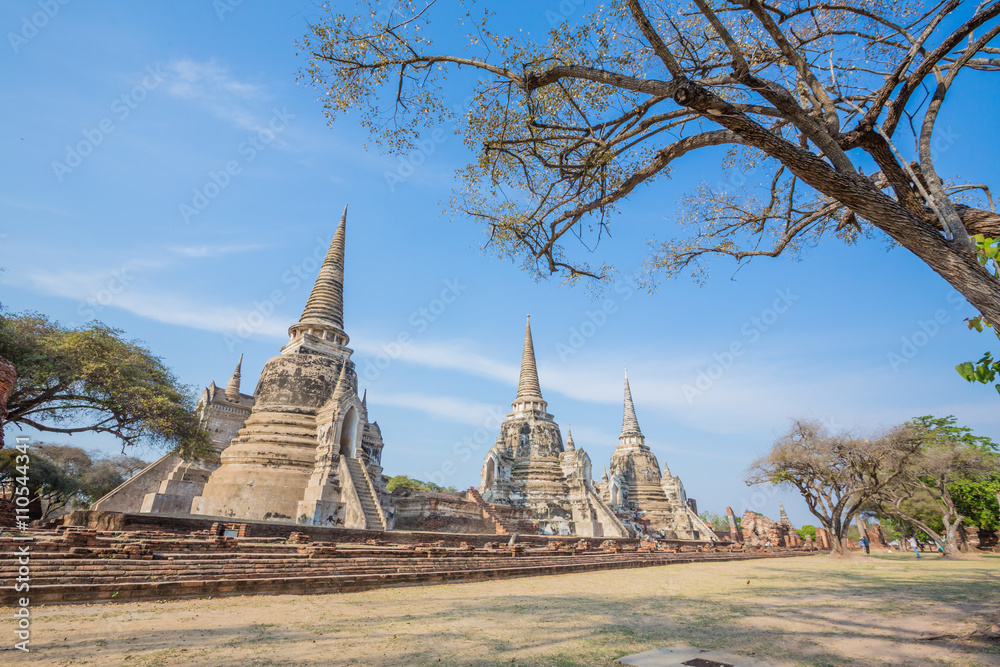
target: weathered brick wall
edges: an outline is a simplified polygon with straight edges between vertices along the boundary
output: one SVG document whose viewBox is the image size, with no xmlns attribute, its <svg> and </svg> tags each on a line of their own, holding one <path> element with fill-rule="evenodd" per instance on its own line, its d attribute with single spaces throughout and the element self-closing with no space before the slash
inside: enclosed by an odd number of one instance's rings
<svg viewBox="0 0 1000 667">
<path fill-rule="evenodd" d="M 495 532 L 492 523 L 485 518 L 481 509 L 477 504 L 466 499 L 464 494 L 407 491 L 401 494 L 394 493 L 393 501 L 396 506 L 395 523 L 396 530 L 478 534 Z"/>
<path fill-rule="evenodd" d="M 440 542 L 447 546 L 460 546 L 463 541 L 480 548 L 490 542 L 505 541 L 507 536 L 498 536 L 494 533 L 478 534 L 394 530 L 385 532 L 270 522 L 238 522 L 250 524 L 249 537 L 288 537 L 293 532 L 309 535 L 312 540 L 351 543 L 363 543 L 369 540 L 381 540 L 396 544 L 427 544 Z M 80 526 L 93 528 L 115 525 L 115 530 L 132 531 L 160 531 L 181 534 L 209 531 L 218 518 L 186 516 L 170 516 L 130 513 L 101 512 L 82 510 L 73 512 L 62 518 L 63 525 Z M 545 546 L 551 542 L 574 544 L 584 539 L 591 548 L 596 548 L 609 537 L 583 538 L 576 536 L 518 535 L 518 542 L 527 545 Z M 610 538 L 615 542 L 625 545 L 637 545 L 639 540 L 631 538 Z M 683 541 L 669 541 L 678 544 L 688 544 Z M 226 519 L 226 523 L 237 523 L 230 519 Z"/>
</svg>

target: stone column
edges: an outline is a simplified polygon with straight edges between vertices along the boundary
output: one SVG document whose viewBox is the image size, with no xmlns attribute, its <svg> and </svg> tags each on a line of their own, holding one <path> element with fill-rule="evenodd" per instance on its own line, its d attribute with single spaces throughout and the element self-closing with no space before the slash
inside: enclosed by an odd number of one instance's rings
<svg viewBox="0 0 1000 667">
<path fill-rule="evenodd" d="M 830 550 L 830 544 L 828 535 L 826 529 L 821 527 L 816 527 L 816 535 L 818 547 L 825 550 Z"/>
<path fill-rule="evenodd" d="M 742 537 L 737 528 L 734 512 L 731 507 L 727 506 L 726 511 L 729 524 L 730 537 L 732 541 L 742 542 Z"/>
</svg>

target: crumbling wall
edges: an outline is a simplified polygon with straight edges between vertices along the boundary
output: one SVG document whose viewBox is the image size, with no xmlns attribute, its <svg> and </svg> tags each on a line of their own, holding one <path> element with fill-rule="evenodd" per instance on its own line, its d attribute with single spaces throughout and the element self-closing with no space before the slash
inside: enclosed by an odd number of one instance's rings
<svg viewBox="0 0 1000 667">
<path fill-rule="evenodd" d="M 792 546 L 793 541 L 789 534 L 791 529 L 785 524 L 749 510 L 747 510 L 741 518 L 742 537 L 744 543 L 750 546 L 760 547 L 765 546 L 781 547 Z"/>
<path fill-rule="evenodd" d="M 419 492 L 408 489 L 401 490 L 397 488 L 392 495 L 396 507 L 395 528 L 399 530 L 481 534 L 491 534 L 496 532 L 492 522 L 485 518 L 479 505 L 467 499 L 463 493 L 443 493 Z"/>
</svg>

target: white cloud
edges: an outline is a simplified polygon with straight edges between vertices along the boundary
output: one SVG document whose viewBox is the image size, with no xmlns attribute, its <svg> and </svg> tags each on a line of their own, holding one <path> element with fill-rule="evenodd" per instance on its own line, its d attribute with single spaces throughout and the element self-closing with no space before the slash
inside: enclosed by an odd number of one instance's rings
<svg viewBox="0 0 1000 667">
<path fill-rule="evenodd" d="M 163 291 L 151 290 L 131 282 L 128 271 L 138 266 L 131 263 L 126 270 L 101 270 L 46 272 L 35 272 L 23 274 L 26 282 L 41 293 L 79 301 L 77 312 L 82 323 L 99 317 L 105 308 L 119 308 L 140 316 L 164 323 L 225 334 L 238 335 L 241 323 L 247 322 L 253 310 L 226 305 L 201 303 Z M 276 316 L 264 319 L 252 328 L 251 334 L 280 339 L 287 337 L 287 323 Z"/>
<path fill-rule="evenodd" d="M 260 244 L 247 244 L 243 245 L 212 246 L 208 245 L 186 246 L 174 246 L 168 250 L 178 256 L 188 258 L 200 258 L 217 257 L 227 255 L 254 251 L 270 247 Z"/>
<path fill-rule="evenodd" d="M 394 406 L 422 412 L 436 420 L 478 427 L 496 427 L 505 414 L 498 406 L 477 402 L 464 398 L 449 396 L 408 393 L 380 393 L 372 396 L 370 403 L 374 406 Z"/>
<path fill-rule="evenodd" d="M 412 342 L 404 346 L 363 336 L 352 338 L 353 348 L 361 353 L 373 356 L 387 354 L 395 360 L 431 368 L 459 371 L 466 374 L 498 380 L 504 382 L 517 381 L 519 367 L 515 365 L 496 361 L 470 349 L 470 344 L 463 340 L 422 343 Z"/>
<path fill-rule="evenodd" d="M 186 58 L 166 64 L 167 79 L 166 90 L 170 95 L 193 102 L 204 108 L 217 117 L 242 129 L 257 131 L 266 127 L 264 120 L 259 120 L 253 108 L 269 99 L 263 87 L 252 83 L 240 81 L 233 77 L 227 68 L 212 60 L 201 62 Z"/>
<path fill-rule="evenodd" d="M 173 79 L 168 85 L 168 91 L 172 94 L 190 99 L 199 99 L 212 98 L 222 95 L 246 99 L 257 99 L 265 97 L 263 90 L 256 85 L 238 81 L 231 77 L 227 68 L 221 66 L 214 61 L 198 62 L 191 59 L 179 59 L 168 64 L 167 68 L 173 75 Z"/>
<path fill-rule="evenodd" d="M 916 385 L 908 393 L 899 389 L 899 379 L 885 369 L 861 367 L 828 368 L 812 358 L 764 348 L 742 358 L 709 385 L 703 393 L 688 400 L 682 387 L 694 384 L 707 359 L 695 357 L 662 356 L 635 350 L 642 362 L 634 367 L 630 379 L 640 423 L 666 421 L 700 431 L 756 441 L 773 437 L 786 428 L 788 419 L 805 416 L 820 419 L 834 428 L 857 428 L 866 430 L 901 422 L 925 412 L 955 414 L 987 424 L 997 424 L 995 398 L 920 407 L 925 396 Z M 519 374 L 518 360 L 498 361 L 477 350 L 474 342 L 462 339 L 411 343 L 393 350 L 384 337 L 359 334 L 351 341 L 359 354 L 374 356 L 389 352 L 394 362 L 497 381 L 514 390 Z M 197 302 L 166 292 L 130 285 L 107 304 L 161 322 L 232 335 L 251 314 L 250 308 Z M 622 398 L 622 365 L 595 350 L 588 356 L 582 353 L 563 364 L 546 362 L 538 368 L 544 396 L 559 405 L 558 395 L 583 403 L 621 406 Z M 421 411 L 437 420 L 483 427 L 493 406 L 464 397 L 436 396 L 414 393 L 379 394 L 377 403 Z M 58 272 L 13 272 L 42 292 L 86 303 L 107 288 L 113 272 L 106 270 L 64 271 Z M 574 435 L 580 447 L 614 446 L 618 433 L 593 429 L 582 423 L 575 425 Z M 286 339 L 288 318 L 275 313 L 253 327 L 252 335 L 281 341 Z M 210 257 L 220 253 L 248 251 L 250 246 L 195 246 L 175 249 L 173 254 L 184 257 Z M 662 451 L 690 454 L 697 453 L 667 442 Z M 657 433 L 646 432 L 652 443 Z"/>
<path fill-rule="evenodd" d="M 43 203 L 17 200 L 2 196 L 0 196 L 0 205 L 31 211 L 39 211 L 49 213 L 63 217 L 69 217 L 72 215 L 69 211 Z"/>
</svg>

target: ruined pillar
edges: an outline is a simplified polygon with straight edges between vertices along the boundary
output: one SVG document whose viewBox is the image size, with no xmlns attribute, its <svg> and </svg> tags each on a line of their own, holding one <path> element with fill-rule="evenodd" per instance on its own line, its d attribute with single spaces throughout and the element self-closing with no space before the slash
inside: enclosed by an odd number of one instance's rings
<svg viewBox="0 0 1000 667">
<path fill-rule="evenodd" d="M 737 528 L 734 512 L 731 507 L 727 506 L 726 511 L 729 524 L 730 539 L 738 542 L 742 542 L 742 537 Z"/>
<path fill-rule="evenodd" d="M 862 517 L 859 514 L 856 518 L 856 524 L 858 528 L 859 532 L 859 543 L 861 539 L 868 539 L 869 543 L 873 542 L 872 541 L 869 535 L 869 531 L 867 527 L 866 523 Z"/>
<path fill-rule="evenodd" d="M 817 541 L 819 548 L 826 550 L 830 550 L 830 545 L 829 536 L 825 528 L 817 527 L 816 532 Z"/>
<path fill-rule="evenodd" d="M 880 547 L 884 548 L 888 547 L 888 544 L 880 524 L 876 523 L 869 531 L 869 540 L 874 544 L 876 544 Z"/>
</svg>

